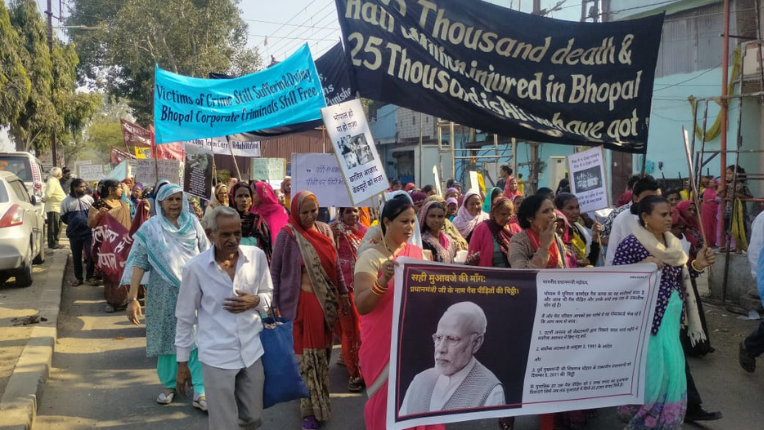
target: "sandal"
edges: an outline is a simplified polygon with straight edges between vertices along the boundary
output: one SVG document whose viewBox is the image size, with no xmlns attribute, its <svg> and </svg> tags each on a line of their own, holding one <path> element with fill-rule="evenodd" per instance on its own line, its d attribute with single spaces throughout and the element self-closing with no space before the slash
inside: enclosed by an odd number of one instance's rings
<svg viewBox="0 0 764 430">
<path fill-rule="evenodd" d="M 74 280 L 76 281 L 72 281 L 70 285 L 73 287 L 77 287 L 83 285 L 83 281 L 81 280 Z"/>
<path fill-rule="evenodd" d="M 504 418 L 500 418 L 498 422 L 500 430 L 514 430 L 515 417 L 506 417 Z"/>
<path fill-rule="evenodd" d="M 748 351 L 745 347 L 744 342 L 741 342 L 739 348 L 739 363 L 742 368 L 747 372 L 751 373 L 755 372 L 756 366 L 756 357 Z"/>
<path fill-rule="evenodd" d="M 353 393 L 357 393 L 363 390 L 363 389 L 365 385 L 363 379 L 361 378 L 350 377 L 349 379 L 348 386 L 348 391 Z"/>
<path fill-rule="evenodd" d="M 302 429 L 305 430 L 314 430 L 318 429 L 319 425 L 319 424 L 315 416 L 311 415 L 304 418 L 303 417 L 302 424 Z"/>
<path fill-rule="evenodd" d="M 207 405 L 206 396 L 203 394 L 198 395 L 198 397 L 195 393 L 194 398 L 192 405 L 196 408 L 201 410 L 205 412 L 207 412 Z"/>
<path fill-rule="evenodd" d="M 173 402 L 176 392 L 176 390 L 171 388 L 167 388 L 162 392 L 158 395 L 157 400 L 156 398 L 157 403 L 164 405 L 167 405 Z"/>
</svg>

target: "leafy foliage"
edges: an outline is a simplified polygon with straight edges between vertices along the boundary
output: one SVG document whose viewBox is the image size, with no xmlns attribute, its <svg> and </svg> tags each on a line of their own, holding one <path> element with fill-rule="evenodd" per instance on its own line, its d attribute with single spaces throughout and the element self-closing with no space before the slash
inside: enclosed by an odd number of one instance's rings
<svg viewBox="0 0 764 430">
<path fill-rule="evenodd" d="M 31 83 L 19 55 L 21 47 L 19 37 L 11 23 L 9 13 L 3 0 L 0 0 L 0 126 L 6 126 L 17 119 L 23 109 L 31 90 Z"/>
<path fill-rule="evenodd" d="M 127 99 L 139 124 L 148 125 L 152 120 L 154 65 L 186 76 L 205 77 L 211 72 L 250 73 L 260 68 L 262 63 L 257 51 L 247 48 L 247 24 L 241 19 L 238 7 L 240 0 L 127 0 L 120 2 L 97 0 L 73 0 L 72 14 L 66 25 L 86 26 L 89 30 L 73 29 L 69 32 L 82 62 L 79 68 L 79 77 L 107 90 L 113 95 Z"/>
</svg>

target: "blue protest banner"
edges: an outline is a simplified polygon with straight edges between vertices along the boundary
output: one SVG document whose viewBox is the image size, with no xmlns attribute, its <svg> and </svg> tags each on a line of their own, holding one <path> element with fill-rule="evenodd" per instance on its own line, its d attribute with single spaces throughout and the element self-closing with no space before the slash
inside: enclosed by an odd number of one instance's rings
<svg viewBox="0 0 764 430">
<path fill-rule="evenodd" d="M 233 79 L 204 79 L 188 77 L 171 73 L 156 67 L 154 105 L 155 142 L 158 144 L 221 136 L 283 126 L 321 119 L 320 109 L 326 106 L 322 86 L 307 44 L 284 61 L 260 72 Z"/>
</svg>

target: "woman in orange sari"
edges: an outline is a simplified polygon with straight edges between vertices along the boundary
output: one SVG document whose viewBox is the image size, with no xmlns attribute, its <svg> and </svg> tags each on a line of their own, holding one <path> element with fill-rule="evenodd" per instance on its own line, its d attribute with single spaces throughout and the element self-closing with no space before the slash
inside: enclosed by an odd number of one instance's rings
<svg viewBox="0 0 764 430">
<path fill-rule="evenodd" d="M 354 279 L 355 291 L 355 303 L 361 316 L 361 335 L 360 364 L 368 384 L 367 393 L 369 397 L 364 410 L 366 430 L 386 430 L 387 384 L 387 373 L 390 356 L 394 287 L 393 274 L 397 258 L 402 256 L 422 259 L 422 248 L 408 243 L 415 230 L 416 213 L 409 199 L 402 196 L 389 200 L 382 211 L 380 223 L 383 235 L 383 239 L 363 252 L 356 263 Z M 421 430 L 445 430 L 444 424 L 416 427 Z"/>
<path fill-rule="evenodd" d="M 293 321 L 294 350 L 298 359 L 300 372 L 309 392 L 309 397 L 300 400 L 303 430 L 318 429 L 319 422 L 328 421 L 331 410 L 329 391 L 329 365 L 332 342 L 332 329 L 337 321 L 339 309 L 347 310 L 350 306 L 348 293 L 340 268 L 332 234 L 328 225 L 316 221 L 319 207 L 316 197 L 308 191 L 302 191 L 293 197 L 289 223 L 279 231 L 274 247 L 271 265 L 271 274 L 273 282 L 273 302 L 274 312 Z"/>
</svg>

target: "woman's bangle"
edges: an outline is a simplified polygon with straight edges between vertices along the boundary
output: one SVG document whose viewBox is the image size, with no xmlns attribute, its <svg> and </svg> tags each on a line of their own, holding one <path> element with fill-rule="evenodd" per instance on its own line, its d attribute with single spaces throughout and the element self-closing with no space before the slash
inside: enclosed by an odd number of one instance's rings
<svg viewBox="0 0 764 430">
<path fill-rule="evenodd" d="M 693 260 L 691 263 L 691 268 L 697 272 L 700 273 L 702 273 L 704 269 L 702 270 L 698 270 L 700 269 L 696 268 L 695 263 L 697 260 Z"/>
<path fill-rule="evenodd" d="M 387 287 L 385 287 L 381 286 L 378 282 L 376 282 L 372 285 L 371 289 L 372 293 L 380 297 L 386 293 L 387 289 Z"/>
</svg>

